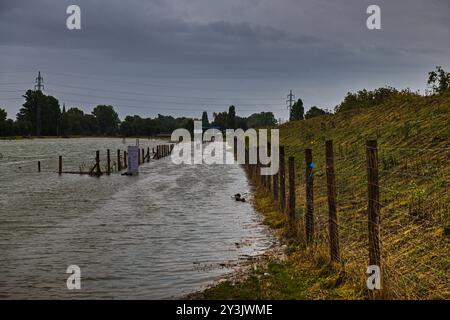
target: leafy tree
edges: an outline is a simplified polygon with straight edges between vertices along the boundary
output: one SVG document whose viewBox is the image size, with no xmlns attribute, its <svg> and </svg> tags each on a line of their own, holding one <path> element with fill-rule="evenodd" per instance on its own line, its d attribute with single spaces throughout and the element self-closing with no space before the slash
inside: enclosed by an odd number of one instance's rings
<svg viewBox="0 0 450 320">
<path fill-rule="evenodd" d="M 303 101 L 300 99 L 298 99 L 298 101 L 294 103 L 294 104 L 291 109 L 290 114 L 290 121 L 301 120 L 305 119 L 304 118 L 304 110 Z"/>
<path fill-rule="evenodd" d="M 231 105 L 229 108 L 229 110 L 227 116 L 227 124 L 226 128 L 229 129 L 236 129 L 236 113 L 234 105 Z"/>
<path fill-rule="evenodd" d="M 17 115 L 18 126 L 22 134 L 36 134 L 37 106 L 39 105 L 41 112 L 41 134 L 51 136 L 57 134 L 57 129 L 61 113 L 58 100 L 52 96 L 45 95 L 40 91 L 36 91 L 28 90 L 23 97 L 27 100 L 25 102 Z"/>
<path fill-rule="evenodd" d="M 209 126 L 209 124 L 208 115 L 206 111 L 204 111 L 202 115 L 202 125 L 204 128 Z"/>
<path fill-rule="evenodd" d="M 343 102 L 334 108 L 336 112 L 353 110 L 358 109 L 367 108 L 379 105 L 392 98 L 401 94 L 412 94 L 408 91 L 399 92 L 397 89 L 388 86 L 369 91 L 365 89 L 359 91 L 355 93 L 348 92 Z"/>
<path fill-rule="evenodd" d="M 6 134 L 6 125 L 7 113 L 4 109 L 0 108 L 0 136 L 5 136 Z"/>
<path fill-rule="evenodd" d="M 325 115 L 330 113 L 322 109 L 315 106 L 313 106 L 307 111 L 305 115 L 305 119 L 309 119 L 315 117 Z"/>
<path fill-rule="evenodd" d="M 94 115 L 90 114 L 84 114 L 83 121 L 83 126 L 84 134 L 89 135 L 98 135 L 100 131 L 98 121 L 96 117 Z"/>
<path fill-rule="evenodd" d="M 109 105 L 99 105 L 95 107 L 92 113 L 97 119 L 99 126 L 99 130 L 101 134 L 106 135 L 114 135 L 118 132 L 119 126 L 120 121 L 118 115 L 114 110 L 113 106 Z"/>
<path fill-rule="evenodd" d="M 243 117 L 236 116 L 236 129 L 240 129 L 247 130 L 248 128 L 247 122 L 247 118 Z"/>
<path fill-rule="evenodd" d="M 434 70 L 428 73 L 428 78 L 427 85 L 430 87 L 432 94 L 442 94 L 450 88 L 450 73 L 447 73 L 441 66 L 437 66 Z"/>
<path fill-rule="evenodd" d="M 15 135 L 15 125 L 13 120 L 9 119 L 7 119 L 7 113 L 5 109 L 0 108 L 0 136 L 11 136 Z"/>
<path fill-rule="evenodd" d="M 260 112 L 262 113 L 257 113 L 250 115 L 246 120 L 248 129 L 249 128 L 253 128 L 268 127 L 273 126 L 277 124 L 277 122 L 272 112 Z"/>
<path fill-rule="evenodd" d="M 222 129 L 226 129 L 227 127 L 227 112 L 220 112 L 218 113 L 214 113 L 213 116 L 214 116 L 214 120 L 212 124 L 221 128 Z"/>
</svg>

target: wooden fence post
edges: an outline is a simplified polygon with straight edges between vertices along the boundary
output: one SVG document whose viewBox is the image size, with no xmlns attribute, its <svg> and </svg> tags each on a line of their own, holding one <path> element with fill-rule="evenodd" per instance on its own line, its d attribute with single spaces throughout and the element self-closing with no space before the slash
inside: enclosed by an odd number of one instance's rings
<svg viewBox="0 0 450 320">
<path fill-rule="evenodd" d="M 141 162 L 142 164 L 146 161 L 144 159 L 145 157 L 144 152 L 144 148 L 142 148 L 141 151 L 141 156 L 142 160 Z"/>
<path fill-rule="evenodd" d="M 110 175 L 111 171 L 111 162 L 110 153 L 110 149 L 107 149 L 107 175 Z"/>
<path fill-rule="evenodd" d="M 272 175 L 267 175 L 266 178 L 266 186 L 269 193 L 270 195 L 271 187 L 271 179 Z M 267 154 L 270 158 L 272 152 L 271 151 L 271 144 L 269 141 L 267 144 Z M 273 164 L 271 163 L 268 165 L 272 166 Z"/>
<path fill-rule="evenodd" d="M 119 148 L 117 151 L 117 165 L 118 171 L 121 171 L 122 167 L 121 169 L 121 153 Z"/>
<path fill-rule="evenodd" d="M 279 149 L 280 155 L 280 166 L 279 170 L 280 176 L 279 174 L 280 186 L 280 196 L 279 194 L 280 200 L 280 206 L 283 213 L 285 213 L 286 206 L 286 202 L 285 181 L 285 150 L 284 146 L 280 146 L 280 151 Z"/>
<path fill-rule="evenodd" d="M 62 156 L 59 156 L 59 171 L 58 171 L 61 176 L 62 173 Z"/>
<path fill-rule="evenodd" d="M 340 262 L 340 256 L 339 235 L 337 215 L 336 196 L 335 171 L 334 173 L 334 162 L 333 141 L 329 140 L 326 143 L 326 169 L 327 185 L 328 207 L 329 216 L 328 223 L 330 242 L 330 257 L 332 262 Z"/>
<path fill-rule="evenodd" d="M 272 180 L 273 178 L 273 184 L 272 182 L 273 187 L 272 188 L 274 201 L 277 202 L 278 202 L 278 190 L 279 186 L 278 179 L 278 171 L 277 173 L 273 175 Z"/>
<path fill-rule="evenodd" d="M 147 163 L 151 162 L 150 161 L 150 147 L 147 147 Z"/>
<path fill-rule="evenodd" d="M 238 142 L 237 144 L 238 140 L 236 136 L 233 139 L 234 143 L 233 141 L 233 148 L 234 160 L 237 161 L 237 156 Z"/>
<path fill-rule="evenodd" d="M 288 214 L 290 225 L 293 226 L 293 222 L 295 221 L 295 158 L 291 156 L 292 157 L 289 157 L 288 173 L 289 177 L 289 207 Z"/>
<path fill-rule="evenodd" d="M 259 185 L 260 181 L 260 170 L 259 153 L 259 142 L 256 147 L 256 156 L 255 175 L 256 180 L 255 180 Z"/>
<path fill-rule="evenodd" d="M 307 243 L 311 243 L 314 238 L 314 216 L 313 193 L 313 181 L 314 177 L 313 173 L 313 168 L 312 149 L 305 149 L 305 174 L 306 206 L 305 222 L 306 234 L 306 239 Z"/>
<path fill-rule="evenodd" d="M 124 167 L 126 170 L 127 166 L 127 151 L 124 151 Z"/>
<path fill-rule="evenodd" d="M 42 162 L 38 161 L 38 172 L 41 172 L 41 163 Z"/>
<path fill-rule="evenodd" d="M 368 220 L 369 242 L 369 264 L 378 266 L 381 269 L 380 234 L 380 213 L 379 190 L 378 167 L 378 159 L 377 140 L 368 140 L 366 143 L 367 175 L 368 179 Z"/>
<path fill-rule="evenodd" d="M 96 152 L 96 172 L 97 176 L 100 176 L 101 174 L 100 161 L 100 157 L 98 149 Z"/>
</svg>

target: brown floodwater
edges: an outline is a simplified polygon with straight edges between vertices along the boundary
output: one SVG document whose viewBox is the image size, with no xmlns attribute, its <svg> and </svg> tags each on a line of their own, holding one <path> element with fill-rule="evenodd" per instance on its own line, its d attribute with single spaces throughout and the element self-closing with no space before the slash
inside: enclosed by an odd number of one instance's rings
<svg viewBox="0 0 450 320">
<path fill-rule="evenodd" d="M 0 141 L 0 298 L 36 298 L 151 299 L 170 299 L 203 288 L 230 271 L 241 260 L 265 251 L 273 242 L 250 203 L 235 202 L 232 197 L 235 193 L 248 194 L 250 190 L 245 173 L 239 165 L 175 165 L 169 157 L 142 165 L 138 177 L 122 176 L 116 173 L 98 178 L 84 175 L 57 174 L 58 156 L 63 155 L 63 170 L 76 171 L 94 165 L 95 150 L 100 150 L 104 162 L 107 148 L 112 149 L 112 158 L 115 162 L 117 149 L 125 150 L 127 145 L 135 145 L 135 139 L 81 138 L 77 139 L 44 139 Z M 81 267 L 81 290 L 68 290 L 66 284 L 68 276 L 66 269 L 70 264 Z M 140 146 L 144 148 L 155 146 L 162 141 L 140 139 Z M 42 172 L 37 172 L 37 160 L 41 160 Z"/>
</svg>

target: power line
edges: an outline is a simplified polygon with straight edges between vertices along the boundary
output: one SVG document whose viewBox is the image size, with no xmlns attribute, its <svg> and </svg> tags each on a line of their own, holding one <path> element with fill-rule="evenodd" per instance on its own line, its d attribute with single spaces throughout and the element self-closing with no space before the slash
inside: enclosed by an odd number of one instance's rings
<svg viewBox="0 0 450 320">
<path fill-rule="evenodd" d="M 197 102 L 186 102 L 174 101 L 152 100 L 145 100 L 141 99 L 129 98 L 110 96 L 105 96 L 88 94 L 76 93 L 62 91 L 54 90 L 50 90 L 57 94 L 69 95 L 76 96 L 82 96 L 87 97 L 104 99 L 117 100 L 133 101 L 147 103 L 153 103 L 181 105 L 194 105 L 198 106 L 200 104 L 206 104 L 212 106 L 225 106 L 229 105 L 225 103 Z M 276 106 L 276 104 L 267 104 L 261 103 L 253 104 L 245 103 L 241 103 L 238 105 L 247 106 L 255 106 L 257 109 L 259 104 L 261 107 L 262 105 L 267 106 Z"/>
<path fill-rule="evenodd" d="M 0 83 L 0 85 L 28 85 L 31 83 L 27 82 L 18 82 L 14 83 Z"/>
<path fill-rule="evenodd" d="M 190 90 L 197 90 L 206 91 L 204 90 L 212 91 L 235 92 L 237 89 L 228 89 L 220 88 L 222 89 L 214 88 L 202 88 L 198 87 L 180 86 L 173 85 L 167 84 L 159 84 L 155 83 L 127 81 L 121 80 L 113 79 L 109 77 L 107 78 L 96 76 L 90 75 L 86 75 L 66 74 L 62 73 L 46 72 L 48 74 L 58 76 L 77 78 L 83 79 L 98 80 L 109 82 L 123 83 L 126 84 L 141 85 L 159 87 L 171 89 L 176 88 Z M 244 90 L 247 91 L 249 90 Z"/>
<path fill-rule="evenodd" d="M 205 111 L 205 108 L 185 108 L 167 107 L 147 106 L 115 104 L 114 107 L 118 108 L 133 109 L 139 109 L 157 111 L 161 111 L 172 110 L 177 111 L 196 112 L 200 112 Z M 96 102 L 83 100 L 59 99 L 68 103 L 82 107 L 82 105 L 89 105 L 94 106 L 99 104 Z M 253 110 L 237 108 L 239 111 L 256 112 L 260 110 Z M 0 99 L 0 101 L 8 99 L 9 100 L 23 100 L 23 98 L 7 98 L 5 99 Z"/>
<path fill-rule="evenodd" d="M 248 100 L 279 101 L 279 99 L 271 98 L 273 99 L 252 97 L 246 98 L 221 98 L 209 97 L 189 96 L 167 95 L 147 94 L 136 92 L 116 90 L 101 89 L 95 88 L 84 87 L 69 85 L 56 84 L 51 82 L 46 83 L 57 87 L 62 87 L 78 89 L 96 91 L 101 91 L 106 92 L 136 95 L 153 97 L 174 98 L 188 99 L 209 100 L 236 100 L 234 101 Z"/>
<path fill-rule="evenodd" d="M 11 93 L 26 92 L 27 90 L 28 89 L 25 89 L 21 90 L 8 90 L 0 91 L 0 93 Z"/>
</svg>

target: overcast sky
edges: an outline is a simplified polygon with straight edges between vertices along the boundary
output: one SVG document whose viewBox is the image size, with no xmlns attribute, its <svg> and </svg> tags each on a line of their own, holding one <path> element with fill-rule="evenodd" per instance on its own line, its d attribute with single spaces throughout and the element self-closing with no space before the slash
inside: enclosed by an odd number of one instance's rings
<svg viewBox="0 0 450 320">
<path fill-rule="evenodd" d="M 331 109 L 343 99 L 347 91 L 391 85 L 400 88 L 425 89 L 427 73 L 439 64 L 450 70 L 450 0 L 444 0 L 230 0 L 70 0 L 42 0 L 36 1 L 14 0 L 0 0 L 0 107 L 6 108 L 9 117 L 14 118 L 23 102 L 20 98 L 25 89 L 32 88 L 37 71 L 41 70 L 45 83 L 45 93 L 53 95 L 68 107 L 77 106 L 89 113 L 96 104 L 113 104 L 122 119 L 127 114 L 153 117 L 159 113 L 177 116 L 201 116 L 201 110 L 221 111 L 234 104 L 239 115 L 246 116 L 257 111 L 273 111 L 277 117 L 287 118 L 286 96 L 291 88 L 298 99 L 302 98 L 306 107 L 314 105 Z M 382 30 L 367 30 L 366 25 L 366 9 L 371 3 L 381 6 Z M 82 30 L 67 30 L 66 25 L 66 7 L 74 3 L 81 7 Z"/>
</svg>

